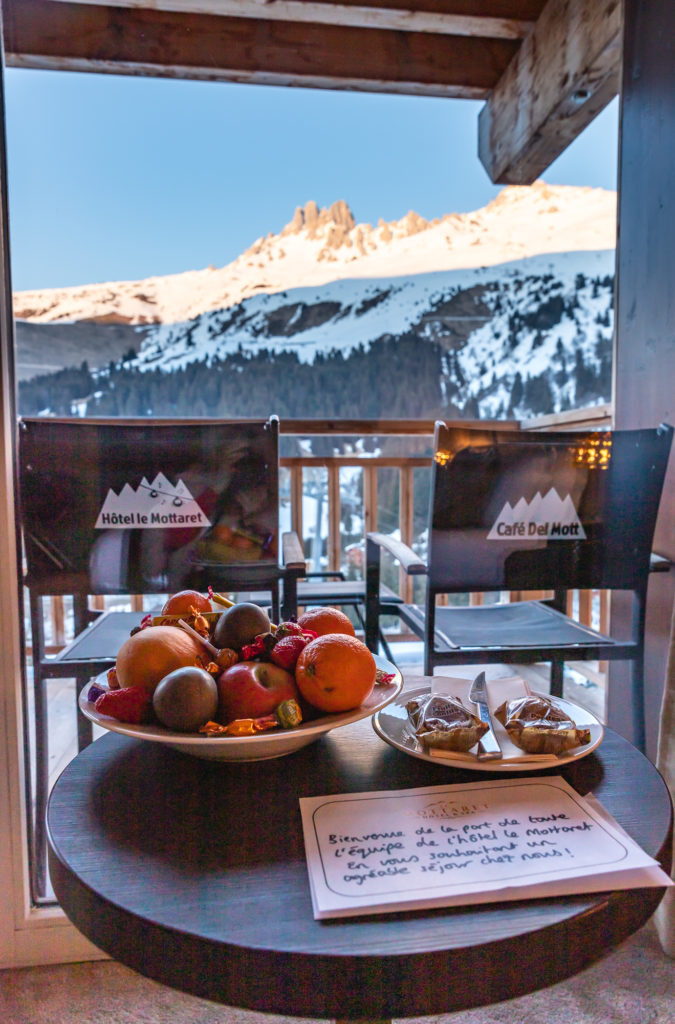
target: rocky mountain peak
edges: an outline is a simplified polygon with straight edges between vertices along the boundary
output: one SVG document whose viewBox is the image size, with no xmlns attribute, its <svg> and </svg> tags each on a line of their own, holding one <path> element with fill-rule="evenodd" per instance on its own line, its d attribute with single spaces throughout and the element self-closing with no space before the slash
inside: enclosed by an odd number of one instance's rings
<svg viewBox="0 0 675 1024">
<path fill-rule="evenodd" d="M 616 193 L 588 187 L 556 186 L 540 181 L 529 187 L 507 186 L 484 208 L 465 213 L 451 213 L 429 220 L 412 211 L 396 220 L 357 224 L 348 203 L 342 199 L 322 208 L 312 199 L 296 209 L 291 221 L 279 232 L 262 236 L 228 265 L 136 281 L 123 281 L 14 293 L 15 317 L 45 323 L 92 321 L 137 325 L 186 321 L 207 311 L 233 307 L 248 296 L 279 293 L 299 285 L 320 286 L 345 278 L 388 278 L 507 263 L 542 253 L 609 250 L 615 246 L 616 218 Z"/>
<path fill-rule="evenodd" d="M 314 200 L 309 200 L 304 207 L 297 207 L 291 221 L 281 231 L 281 237 L 298 234 L 306 230 L 310 238 L 316 237 L 320 228 L 333 227 L 340 229 L 344 232 L 348 232 L 355 227 L 356 223 L 351 210 L 346 201 L 341 199 L 335 202 L 329 207 L 320 209 Z"/>
</svg>

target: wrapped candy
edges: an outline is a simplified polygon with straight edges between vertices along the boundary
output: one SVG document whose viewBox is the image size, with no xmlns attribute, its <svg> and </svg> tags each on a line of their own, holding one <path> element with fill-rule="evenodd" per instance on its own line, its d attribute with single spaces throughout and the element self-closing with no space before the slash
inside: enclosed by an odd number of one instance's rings
<svg viewBox="0 0 675 1024">
<path fill-rule="evenodd" d="M 277 728 L 279 723 L 274 714 L 257 718 L 237 719 L 225 725 L 210 721 L 200 728 L 199 732 L 210 737 L 221 736 L 253 736 L 265 731 Z"/>
<path fill-rule="evenodd" d="M 562 754 L 569 750 L 590 742 L 590 731 L 577 726 L 561 708 L 548 698 L 536 695 L 530 695 L 504 702 L 495 712 L 495 716 L 505 728 L 512 742 L 518 747 L 531 754 Z"/>
<path fill-rule="evenodd" d="M 226 724 L 209 721 L 200 728 L 199 732 L 209 737 L 222 736 L 253 736 L 265 731 L 281 727 L 285 729 L 294 728 L 302 722 L 302 714 L 299 704 L 293 698 L 289 698 L 278 705 L 273 713 L 256 718 L 244 718 L 236 719 Z"/>
<path fill-rule="evenodd" d="M 409 721 L 415 736 L 424 746 L 460 752 L 466 752 L 478 742 L 488 729 L 488 725 L 482 721 L 464 706 L 460 698 L 433 694 L 418 698 L 414 698 L 406 704 Z"/>
</svg>

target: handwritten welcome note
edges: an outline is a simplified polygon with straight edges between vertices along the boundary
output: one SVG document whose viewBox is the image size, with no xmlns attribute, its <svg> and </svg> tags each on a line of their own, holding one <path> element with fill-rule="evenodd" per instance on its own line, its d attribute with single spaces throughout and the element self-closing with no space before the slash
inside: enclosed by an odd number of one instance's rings
<svg viewBox="0 0 675 1024">
<path fill-rule="evenodd" d="M 301 799 L 300 803 L 315 918 L 545 896 L 640 886 L 664 886 L 672 883 L 654 860 L 647 856 L 593 798 L 582 798 L 560 776 L 483 782 L 385 792 L 365 793 Z"/>
</svg>

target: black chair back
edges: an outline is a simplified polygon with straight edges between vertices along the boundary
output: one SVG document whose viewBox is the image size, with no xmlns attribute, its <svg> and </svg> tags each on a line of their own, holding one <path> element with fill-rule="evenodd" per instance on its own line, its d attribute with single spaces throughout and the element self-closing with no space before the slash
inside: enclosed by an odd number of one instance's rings
<svg viewBox="0 0 675 1024">
<path fill-rule="evenodd" d="M 435 593 L 497 590 L 634 589 L 646 585 L 652 540 L 673 431 L 672 427 L 662 426 L 655 430 L 581 433 L 540 433 L 453 428 L 437 423 L 432 478 L 428 570 L 430 590 Z"/>
<path fill-rule="evenodd" d="M 184 589 L 267 592 L 275 620 L 279 613 L 279 585 L 285 569 L 279 564 L 278 479 L 279 419 L 252 421 L 196 421 L 56 419 L 24 418 L 18 422 L 19 482 L 19 519 L 22 531 L 30 612 L 35 736 L 35 821 L 31 863 L 33 891 L 39 897 L 46 893 L 46 836 L 42 827 L 49 789 L 49 719 L 46 681 L 54 677 L 76 679 L 76 695 L 92 676 L 111 666 L 131 627 L 139 624 L 143 612 L 100 612 L 90 608 L 89 595 L 146 595 L 170 593 Z M 54 595 L 72 595 L 73 640 L 57 652 L 48 652 L 45 634 L 45 600 Z M 92 741 L 92 724 L 80 714 L 76 718 L 79 750 Z M 293 578 L 285 589 L 294 597 Z"/>
<path fill-rule="evenodd" d="M 278 419 L 264 421 L 57 420 L 48 418 L 19 420 L 20 516 L 24 538 L 28 586 L 44 594 L 147 594 L 173 592 L 185 588 L 244 589 L 276 585 L 279 573 L 278 475 Z"/>
</svg>

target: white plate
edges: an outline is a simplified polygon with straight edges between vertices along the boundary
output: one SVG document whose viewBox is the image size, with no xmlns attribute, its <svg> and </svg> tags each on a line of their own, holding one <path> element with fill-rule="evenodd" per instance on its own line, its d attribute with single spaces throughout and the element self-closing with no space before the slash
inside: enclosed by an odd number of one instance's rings
<svg viewBox="0 0 675 1024">
<path fill-rule="evenodd" d="M 453 759 L 451 752 L 441 758 L 430 755 L 413 733 L 410 727 L 405 705 L 411 698 L 426 695 L 430 692 L 429 686 L 405 691 L 386 707 L 374 715 L 372 722 L 375 732 L 388 744 L 412 756 L 435 764 L 471 770 L 494 772 L 517 771 L 534 771 L 566 764 L 584 757 L 596 748 L 602 740 L 604 732 L 602 724 L 588 711 L 580 706 L 561 698 L 551 698 L 579 727 L 590 728 L 591 741 L 552 760 L 548 758 L 539 762 L 532 760 L 525 761 L 502 759 L 483 761 L 471 759 L 465 754 Z M 535 694 L 539 696 L 549 696 L 544 694 Z"/>
<path fill-rule="evenodd" d="M 99 727 L 131 737 L 165 744 L 180 751 L 206 759 L 240 762 L 269 759 L 283 756 L 311 743 L 330 730 L 361 720 L 382 709 L 400 693 L 403 681 L 400 673 L 394 665 L 379 656 L 375 656 L 377 667 L 395 676 L 391 683 L 375 686 L 369 698 L 355 710 L 339 714 L 326 715 L 301 724 L 294 729 L 281 729 L 249 737 L 211 737 L 173 732 L 160 725 L 134 725 L 122 722 L 97 712 L 93 703 L 89 702 L 86 695 L 92 683 L 87 684 L 79 694 L 79 706 L 83 714 Z"/>
</svg>

